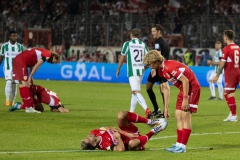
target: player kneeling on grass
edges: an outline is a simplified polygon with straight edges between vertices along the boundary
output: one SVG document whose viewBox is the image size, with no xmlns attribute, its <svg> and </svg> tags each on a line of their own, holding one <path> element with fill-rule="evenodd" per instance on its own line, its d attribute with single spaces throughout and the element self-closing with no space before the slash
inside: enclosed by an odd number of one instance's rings
<svg viewBox="0 0 240 160">
<path fill-rule="evenodd" d="M 147 119 L 136 114 L 131 112 L 126 111 L 122 111 L 118 113 L 118 115 L 117 120 L 119 128 L 111 127 L 103 127 L 99 129 L 92 130 L 86 139 L 84 139 L 81 143 L 81 148 L 84 150 L 94 150 L 97 148 L 101 150 L 123 151 L 132 150 L 143 150 L 145 149 L 145 145 L 152 136 L 157 134 L 161 131 L 165 129 L 166 129 L 168 123 L 167 122 L 165 118 L 155 119 Z M 151 129 L 149 133 L 142 135 L 139 133 L 138 128 L 132 123 L 143 123 L 147 124 L 151 127 L 155 126 L 155 127 Z"/>
<path fill-rule="evenodd" d="M 58 95 L 54 92 L 47 89 L 41 86 L 37 85 L 31 85 L 29 89 L 30 93 L 31 102 L 35 109 L 42 112 L 44 111 L 44 109 L 41 103 L 43 103 L 49 105 L 51 109 L 51 111 L 56 112 L 60 112 L 62 113 L 69 112 L 69 110 L 65 108 L 64 107 L 61 103 L 59 97 L 58 99 Z M 19 102 L 17 102 L 8 110 L 13 111 L 21 109 L 25 109 L 23 105 Z"/>
</svg>

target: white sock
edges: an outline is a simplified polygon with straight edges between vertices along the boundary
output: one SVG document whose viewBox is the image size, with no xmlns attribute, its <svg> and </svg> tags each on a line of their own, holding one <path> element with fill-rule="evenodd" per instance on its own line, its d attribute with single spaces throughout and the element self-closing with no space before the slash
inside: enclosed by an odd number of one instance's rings
<svg viewBox="0 0 240 160">
<path fill-rule="evenodd" d="M 11 86 L 12 82 L 9 80 L 7 80 L 6 83 L 5 90 L 6 100 L 9 100 L 10 95 L 11 91 Z"/>
<path fill-rule="evenodd" d="M 145 100 L 141 94 L 142 93 L 137 93 L 136 95 L 138 103 L 142 106 L 145 111 L 146 111 L 147 107 L 146 101 Z"/>
<path fill-rule="evenodd" d="M 14 102 L 17 94 L 17 85 L 18 84 L 14 83 L 12 85 L 12 101 L 10 102 Z"/>
<path fill-rule="evenodd" d="M 135 95 L 133 93 L 132 96 L 131 101 L 130 112 L 134 112 L 137 104 L 137 99 Z"/>
<path fill-rule="evenodd" d="M 209 86 L 211 93 L 212 98 L 213 97 L 216 97 L 215 92 L 215 84 L 211 82 L 210 81 Z"/>
<path fill-rule="evenodd" d="M 222 83 L 217 83 L 218 87 L 219 98 L 223 99 L 223 87 Z"/>
</svg>

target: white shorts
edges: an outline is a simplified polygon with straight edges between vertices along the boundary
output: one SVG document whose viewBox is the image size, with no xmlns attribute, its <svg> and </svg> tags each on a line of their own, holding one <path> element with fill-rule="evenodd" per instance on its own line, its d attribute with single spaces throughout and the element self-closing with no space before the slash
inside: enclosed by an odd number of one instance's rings
<svg viewBox="0 0 240 160">
<path fill-rule="evenodd" d="M 12 70 L 4 70 L 5 80 L 8 81 L 6 80 L 11 80 L 13 82 L 18 84 L 20 82 L 17 80 L 13 80 L 13 75 Z"/>
<path fill-rule="evenodd" d="M 132 91 L 140 91 L 142 79 L 142 76 L 131 76 L 130 78 L 129 76 L 129 81 L 131 88 Z"/>
<path fill-rule="evenodd" d="M 223 78 L 223 74 L 220 74 L 218 79 L 217 83 L 222 83 Z M 213 70 L 210 75 L 209 80 L 213 79 L 216 75 L 216 74 Z"/>
<path fill-rule="evenodd" d="M 4 70 L 5 79 L 8 80 L 12 80 L 12 76 L 13 78 L 12 74 L 13 76 L 12 71 L 13 70 Z"/>
</svg>

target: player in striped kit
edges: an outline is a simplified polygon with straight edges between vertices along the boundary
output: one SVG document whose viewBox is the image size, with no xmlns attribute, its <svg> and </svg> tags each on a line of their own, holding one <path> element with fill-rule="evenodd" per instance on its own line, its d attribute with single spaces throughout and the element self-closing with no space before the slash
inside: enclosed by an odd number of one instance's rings
<svg viewBox="0 0 240 160">
<path fill-rule="evenodd" d="M 214 61 L 208 60 L 207 59 L 207 63 L 210 65 L 215 65 L 214 70 L 211 74 L 209 78 L 210 80 L 214 77 L 215 77 L 218 71 L 219 67 L 219 59 L 220 61 L 222 56 L 222 52 L 221 48 L 222 44 L 220 41 L 217 41 L 215 44 L 216 53 L 215 51 L 213 59 L 214 59 Z M 223 79 L 223 75 L 222 72 L 219 76 L 218 81 L 217 81 L 219 97 L 218 100 L 223 100 L 223 87 L 222 83 Z M 215 88 L 215 84 L 213 82 L 209 82 L 209 86 L 211 93 L 211 97 L 207 100 L 212 100 L 216 99 Z"/>
<path fill-rule="evenodd" d="M 144 73 L 144 70 L 143 57 L 149 50 L 146 44 L 140 40 L 138 39 L 140 35 L 140 31 L 137 29 L 132 29 L 130 33 L 130 36 L 131 40 L 124 43 L 122 48 L 121 55 L 116 73 L 116 78 L 120 74 L 120 70 L 126 56 L 127 60 L 127 76 L 129 77 L 129 81 L 131 88 L 132 94 L 130 112 L 134 112 L 136 107 L 137 102 L 142 106 L 145 111 L 147 117 L 149 116 L 151 112 L 149 108 L 148 108 L 145 100 L 140 92 L 140 88 L 142 80 L 142 77 Z"/>
<path fill-rule="evenodd" d="M 4 58 L 4 73 L 6 81 L 5 92 L 6 100 L 5 104 L 6 106 L 10 106 L 14 104 L 14 101 L 16 97 L 17 93 L 17 85 L 16 81 L 12 79 L 12 75 L 13 63 L 15 57 L 24 50 L 24 49 L 23 45 L 17 42 L 17 32 L 15 31 L 9 31 L 9 41 L 5 43 L 1 46 L 0 57 L 0 65 L 2 62 Z M 12 96 L 10 102 L 10 95 Z"/>
</svg>

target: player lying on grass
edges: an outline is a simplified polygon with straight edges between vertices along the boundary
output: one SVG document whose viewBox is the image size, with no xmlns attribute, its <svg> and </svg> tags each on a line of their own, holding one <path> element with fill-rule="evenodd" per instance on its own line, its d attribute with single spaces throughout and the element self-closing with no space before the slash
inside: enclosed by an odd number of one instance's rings
<svg viewBox="0 0 240 160">
<path fill-rule="evenodd" d="M 118 114 L 117 121 L 119 128 L 111 127 L 103 127 L 99 129 L 92 130 L 86 139 L 84 139 L 81 143 L 81 148 L 84 150 L 94 150 L 97 148 L 101 150 L 124 151 L 131 150 L 135 151 L 136 150 L 144 150 L 145 148 L 144 146 L 152 136 L 158 134 L 158 133 L 166 128 L 168 123 L 167 122 L 165 118 L 155 119 L 147 119 L 136 114 L 131 112 L 125 111 L 120 111 Z M 150 130 L 150 132 L 144 135 L 141 135 L 138 130 L 138 128 L 132 123 L 143 123 L 147 124 L 151 127 L 155 126 L 154 128 Z"/>
<path fill-rule="evenodd" d="M 49 105 L 51 109 L 51 111 L 56 112 L 60 112 L 62 113 L 69 112 L 69 110 L 65 108 L 64 107 L 61 103 L 59 98 L 57 94 L 54 92 L 43 87 L 39 85 L 31 85 L 29 89 L 30 93 L 31 103 L 36 110 L 43 112 L 44 110 L 44 109 L 41 103 L 43 103 Z M 13 111 L 21 109 L 25 109 L 23 105 L 19 102 L 17 102 L 8 110 Z"/>
</svg>

